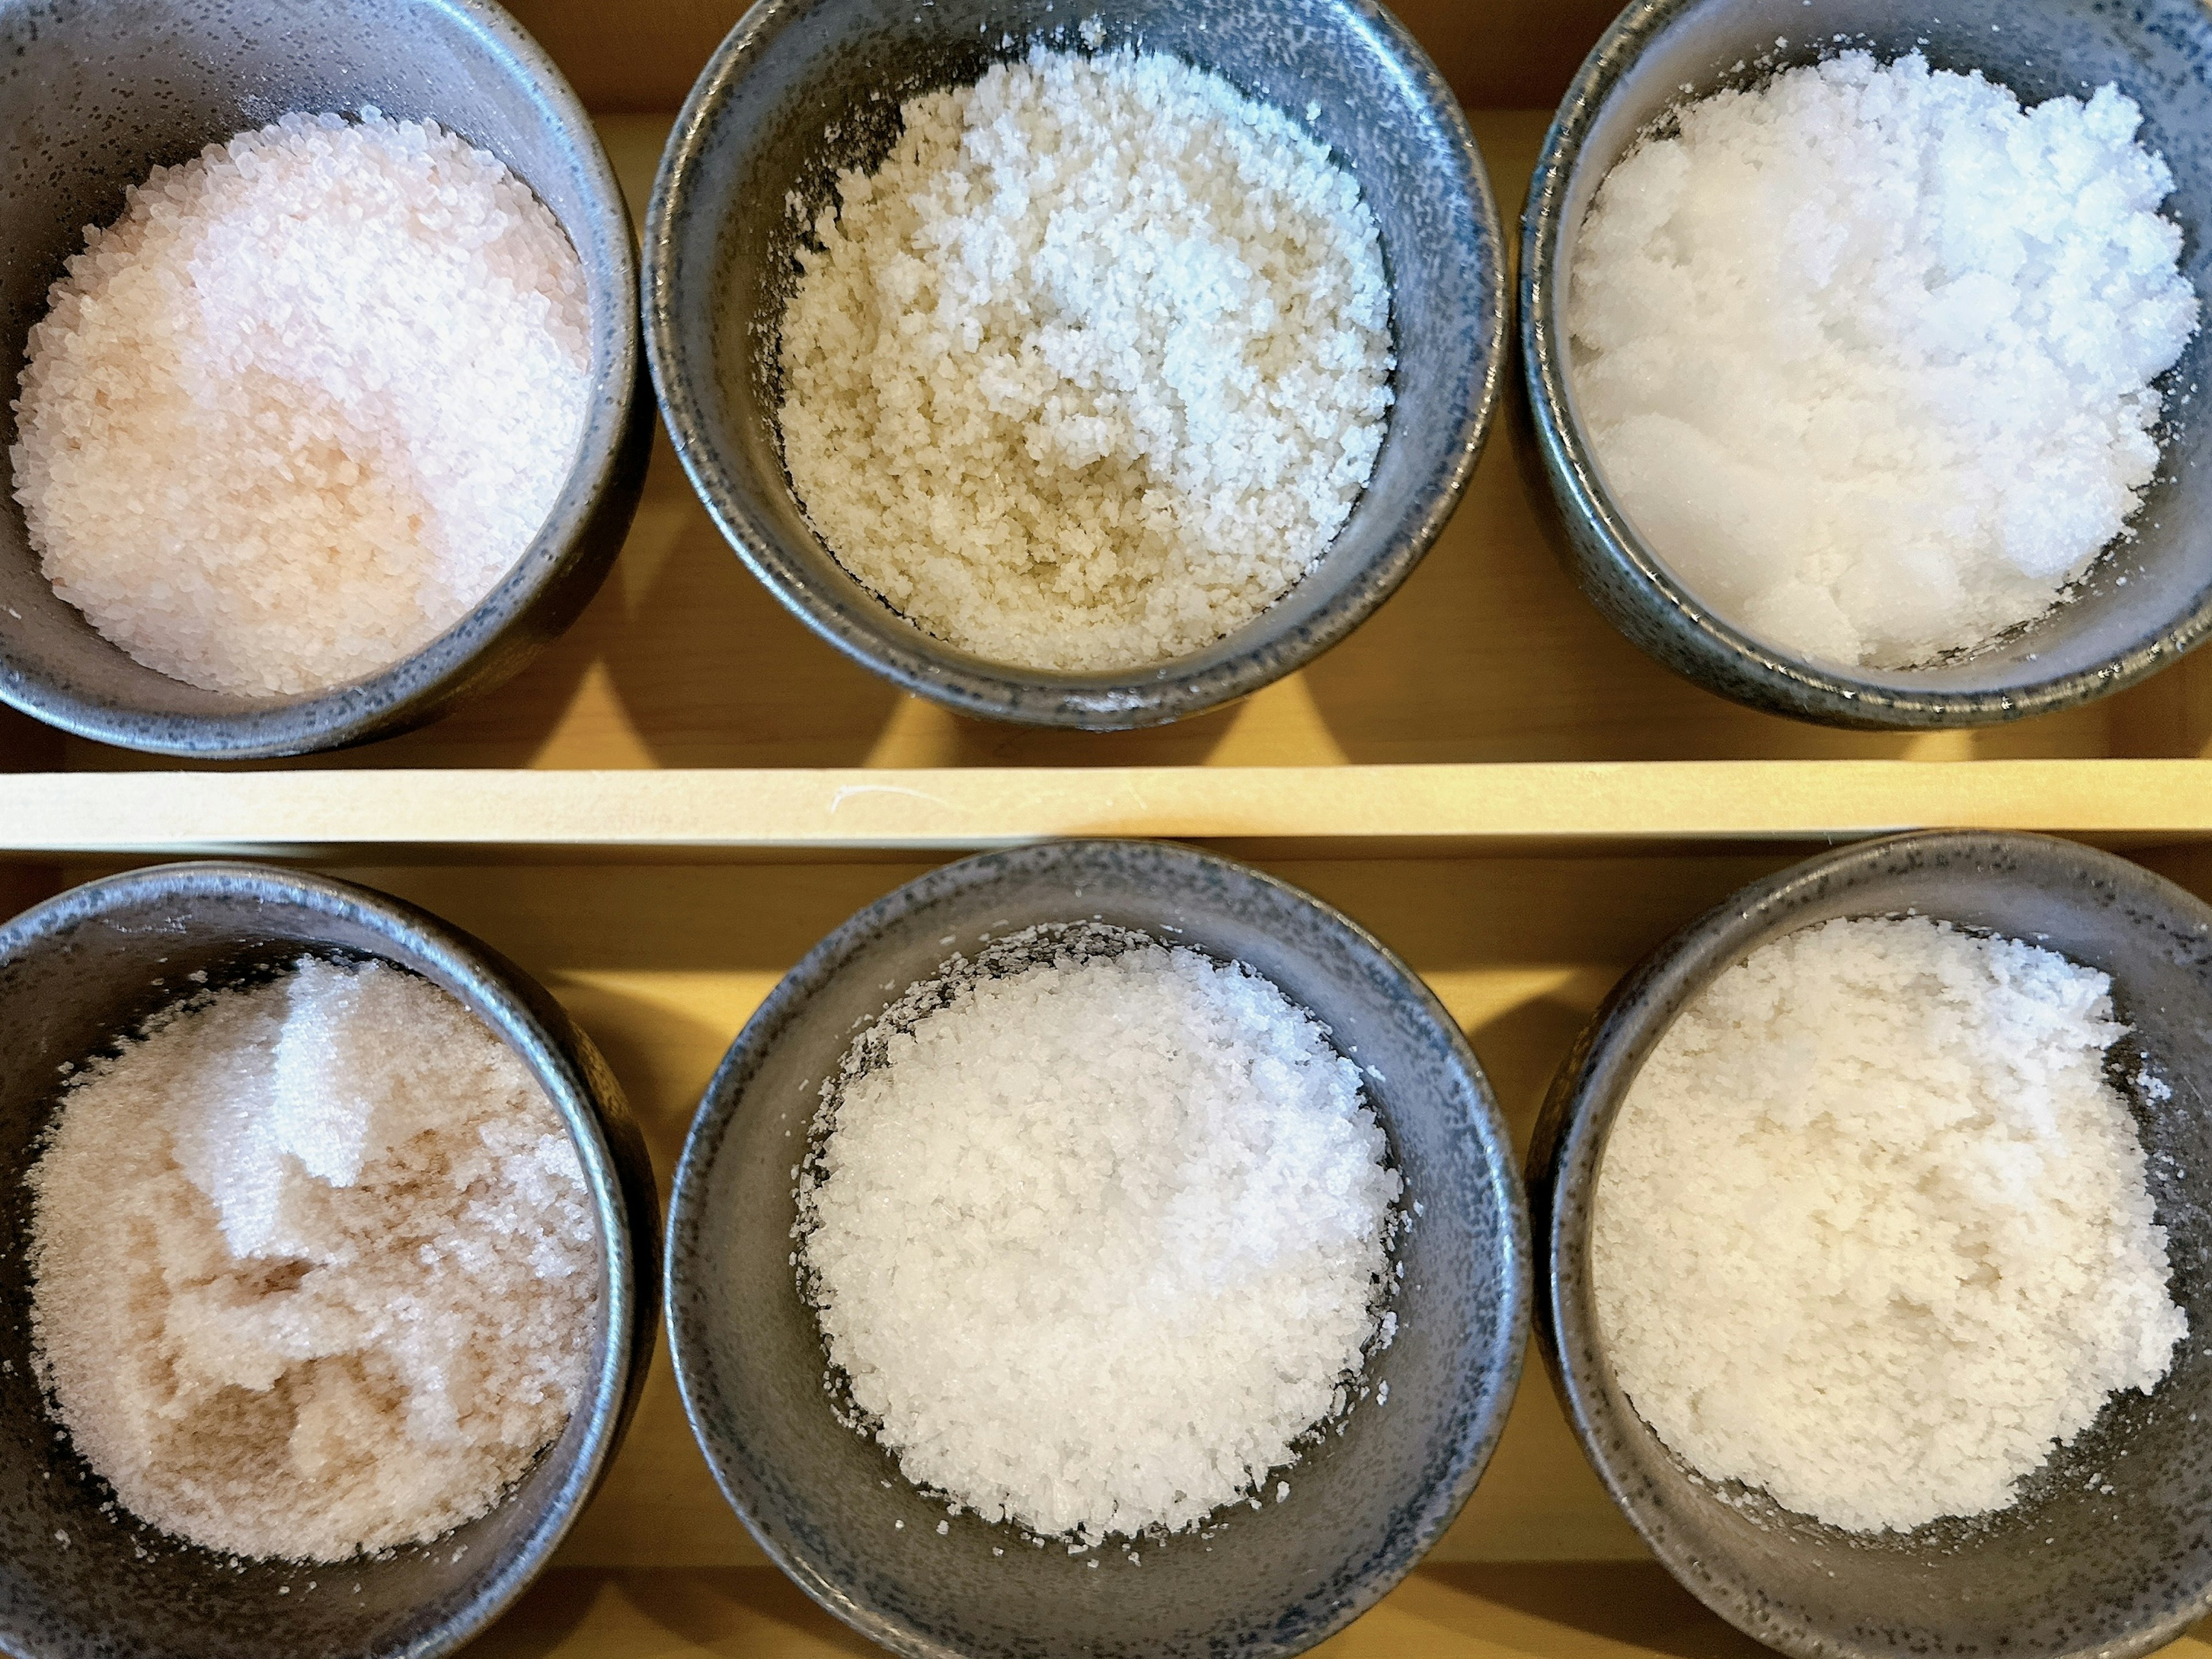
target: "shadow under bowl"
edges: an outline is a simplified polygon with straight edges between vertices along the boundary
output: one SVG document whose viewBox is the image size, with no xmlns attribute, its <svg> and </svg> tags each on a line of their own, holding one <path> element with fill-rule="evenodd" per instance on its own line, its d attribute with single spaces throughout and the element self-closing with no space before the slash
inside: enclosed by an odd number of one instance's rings
<svg viewBox="0 0 2212 1659">
<path fill-rule="evenodd" d="M 365 679 L 300 697 L 259 698 L 198 689 L 140 663 L 97 632 L 46 580 L 11 488 L 0 501 L 0 699 L 72 734 L 127 748 L 189 758 L 250 759 L 331 749 L 396 734 L 507 679 L 567 628 L 597 590 L 622 543 L 641 492 L 653 425 L 638 340 L 631 224 L 614 175 L 588 118 L 558 70 L 509 15 L 487 0 L 0 0 L 0 430 L 9 445 L 27 337 L 88 225 L 112 223 L 122 212 L 127 186 L 290 111 L 354 112 L 372 103 L 392 118 L 431 119 L 495 155 L 532 188 L 562 224 L 582 261 L 591 313 L 590 406 L 576 458 L 547 521 L 507 574 L 468 615 L 415 654 Z"/>
<path fill-rule="evenodd" d="M 1554 1079 L 1529 1156 L 1529 1187 L 1540 1262 L 1538 1316 L 1554 1382 L 1584 1450 L 1616 1504 L 1676 1578 L 1731 1625 L 1798 1659 L 1900 1659 L 1908 1655 L 2008 1655 L 2016 1659 L 2130 1659 L 2169 1642 L 2212 1609 L 2212 1213 L 2205 1205 L 2212 1156 L 2212 909 L 2172 884 L 2112 854 L 2040 836 L 1971 830 L 1903 836 L 1818 857 L 1741 890 L 1660 947 L 1613 991 Z M 1905 1533 L 1852 1534 L 1779 1506 L 1762 1490 L 1700 1478 L 1642 1420 L 1612 1370 L 1591 1293 L 1590 1225 L 1607 1137 L 1642 1066 L 1680 1011 L 1726 969 L 1776 938 L 1832 919 L 1910 913 L 2030 942 L 2109 974 L 2118 1018 L 2131 1027 L 2107 1076 L 2133 1079 L 2146 1066 L 2173 1091 L 2162 1101 L 2133 1083 L 2122 1085 L 2145 1151 L 2157 1220 L 2169 1233 L 2172 1297 L 2187 1312 L 2191 1334 L 2153 1393 L 2118 1392 L 2088 1428 L 2021 1483 L 2018 1503 L 1995 1516 L 1937 1521 Z"/>
<path fill-rule="evenodd" d="M 112 1511 L 113 1492 L 56 1432 L 36 1377 L 27 1322 L 28 1205 L 10 1202 L 0 1254 L 0 1650 L 24 1659 L 94 1659 L 155 1652 L 177 1659 L 436 1659 L 479 1633 L 538 1572 L 609 1468 L 644 1382 L 658 1323 L 658 1205 L 647 1152 L 616 1083 L 592 1045 L 544 988 L 483 944 L 399 901 L 342 882 L 254 865 L 210 863 L 158 866 L 78 886 L 0 927 L 0 1181 L 17 1192 L 56 1108 L 64 1068 L 102 1053 L 192 989 L 196 970 L 220 987 L 309 955 L 382 958 L 450 993 L 514 1050 L 553 1101 L 578 1154 L 599 1240 L 600 1300 L 584 1396 L 562 1433 L 495 1510 L 428 1544 L 329 1567 L 256 1560 L 240 1563 Z"/>
<path fill-rule="evenodd" d="M 1504 345 L 1505 268 L 1487 177 L 1455 96 L 1402 27 L 1374 0 L 1116 0 L 1054 9 L 1055 0 L 762 0 L 742 19 L 703 71 L 672 131 L 647 218 L 645 295 L 647 345 L 663 411 L 685 471 L 724 535 L 778 600 L 829 643 L 901 686 L 966 714 L 1036 725 L 1110 730 L 1152 726 L 1194 714 L 1266 686 L 1340 641 L 1397 588 L 1441 532 L 1471 477 L 1492 415 Z M 901 132 L 900 104 L 928 90 L 969 83 L 1040 40 L 1062 50 L 1090 50 L 1076 32 L 1095 19 L 1104 46 L 1164 52 L 1220 75 L 1247 94 L 1301 118 L 1357 179 L 1376 218 L 1392 291 L 1395 403 L 1371 479 L 1334 543 L 1273 607 L 1208 647 L 1170 661 L 1079 675 L 1023 668 L 957 649 L 915 626 L 840 566 L 810 526 L 787 473 L 779 435 L 781 325 L 804 234 L 833 196 L 838 170 L 880 165 Z"/>
<path fill-rule="evenodd" d="M 2143 110 L 2139 140 L 2171 166 L 2175 188 L 2161 210 L 2184 229 L 2183 270 L 2203 297 L 2212 291 L 2212 14 L 2195 1 L 1964 0 L 1932 8 L 1887 0 L 1635 0 L 1600 40 L 1568 90 L 1540 154 L 1523 215 L 1519 302 L 1522 353 L 1537 443 L 1568 531 L 1570 563 L 1582 590 L 1624 635 L 1656 659 L 1715 693 L 1768 712 L 1846 727 L 1901 729 L 1981 726 L 2076 707 L 2141 681 L 2203 641 L 2212 624 L 2212 406 L 2196 396 L 2212 359 L 2212 331 L 2200 329 L 2160 386 L 2168 389 L 2160 464 L 2125 538 L 2108 547 L 2068 601 L 1982 650 L 1929 666 L 1895 671 L 1820 664 L 1767 644 L 1717 613 L 1677 577 L 1613 499 L 1575 404 L 1565 302 L 1579 231 L 1598 188 L 1616 161 L 1674 107 L 1722 89 L 1756 85 L 1771 73 L 1863 47 L 1884 62 L 1918 50 L 1936 70 L 1983 73 L 2032 104 L 2114 82 Z"/>
<path fill-rule="evenodd" d="M 1457 1029 L 1416 976 L 1362 930 L 1313 897 L 1236 863 L 1170 845 L 1082 841 L 991 854 L 936 870 L 860 913 L 811 952 L 746 1024 L 709 1086 L 690 1134 L 672 1194 L 666 1283 L 672 1353 L 690 1419 L 721 1488 L 769 1556 L 825 1608 L 896 1653 L 939 1659 L 1055 1656 L 1294 1655 L 1352 1620 L 1414 1566 L 1467 1500 L 1494 1448 L 1518 1379 L 1526 1333 L 1526 1218 L 1509 1137 L 1484 1075 Z M 904 1479 L 888 1449 L 846 1425 L 824 1384 L 827 1350 L 791 1264 L 794 1178 L 819 1099 L 856 1035 L 911 984 L 933 978 L 952 953 L 1031 926 L 1097 920 L 1250 966 L 1328 1026 L 1340 1051 L 1356 1059 L 1416 1215 L 1396 1249 L 1406 1275 L 1391 1304 L 1400 1322 L 1395 1343 L 1370 1360 L 1368 1382 L 1389 1381 L 1388 1404 L 1364 1401 L 1288 1473 L 1288 1501 L 1227 1511 L 1223 1531 L 1141 1542 L 1139 1567 L 1108 1548 L 1096 1564 L 967 1513 L 953 1519 Z"/>
</svg>

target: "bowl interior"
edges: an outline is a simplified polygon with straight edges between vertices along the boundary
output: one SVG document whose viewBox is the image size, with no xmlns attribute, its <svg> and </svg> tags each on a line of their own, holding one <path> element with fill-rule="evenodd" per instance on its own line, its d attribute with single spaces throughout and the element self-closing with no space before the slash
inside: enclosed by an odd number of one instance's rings
<svg viewBox="0 0 2212 1659">
<path fill-rule="evenodd" d="M 2172 1638 L 2212 1600 L 2212 1216 L 2205 1201 L 2212 1145 L 2206 1086 L 2212 1075 L 2212 911 L 2176 887 L 2112 855 L 2038 836 L 1960 834 L 1904 838 L 1817 861 L 1731 901 L 1668 945 L 1609 1005 L 1573 1093 L 1569 1160 L 1555 1169 L 1553 1282 L 1561 1352 L 1583 1432 L 1614 1495 L 1679 1577 L 1751 1633 L 1799 1654 L 2140 1652 Z M 1600 1342 L 1589 1287 L 1588 1224 L 1607 1132 L 1636 1073 L 1676 1013 L 1719 973 L 1772 939 L 1822 921 L 1911 912 L 2041 945 L 2111 975 L 2118 1018 L 2133 1029 L 2116 1048 L 2110 1075 L 2128 1100 L 2148 1158 L 2150 1190 L 2171 1243 L 2172 1294 L 2191 1325 L 2166 1379 L 2149 1395 L 2122 1391 L 2078 1438 L 2022 1482 L 2014 1507 L 1978 1520 L 1944 1519 L 1904 1534 L 1852 1534 L 1780 1507 L 1762 1491 L 1701 1479 L 1644 1425 L 1615 1379 Z M 2134 1080 L 2145 1064 L 2173 1091 L 2169 1100 L 2151 1099 Z"/>
<path fill-rule="evenodd" d="M 0 1648 L 42 1659 L 143 1651 L 209 1659 L 290 1659 L 311 1652 L 335 1659 L 446 1652 L 525 1583 L 565 1529 L 611 1455 L 629 1384 L 630 1285 L 610 1294 L 606 1219 L 621 1207 L 611 1196 L 608 1157 L 581 1070 L 555 1050 L 508 991 L 475 976 L 443 950 L 416 948 L 378 922 L 376 911 L 340 898 L 280 896 L 260 876 L 228 877 L 216 866 L 194 866 L 207 873 L 163 882 L 158 871 L 117 890 L 81 890 L 0 931 L 0 1181 L 15 1194 L 55 1107 L 62 1067 L 102 1051 L 191 988 L 196 969 L 220 985 L 310 953 L 378 957 L 422 975 L 461 1000 L 520 1051 L 577 1135 L 602 1224 L 601 1324 L 585 1398 L 561 1437 L 495 1510 L 433 1543 L 332 1567 L 234 1561 L 109 1510 L 113 1493 L 55 1430 L 33 1373 L 27 1320 L 28 1203 L 9 1202 L 0 1259 Z"/>
<path fill-rule="evenodd" d="M 1876 0 L 1688 0 L 1655 7 L 1613 49 L 1620 64 L 1583 138 L 1567 185 L 1550 291 L 1542 296 L 1565 366 L 1573 350 L 1565 329 L 1566 291 L 1580 227 L 1594 194 L 1615 161 L 1672 106 L 1727 87 L 1754 84 L 1772 72 L 1863 46 L 1885 63 L 1917 48 L 1936 69 L 1982 72 L 2033 104 L 2064 94 L 2082 98 L 2111 82 L 2142 107 L 2140 141 L 2167 161 L 2176 183 L 2161 210 L 2184 229 L 2184 269 L 2212 312 L 2212 16 L 2191 0 L 2156 0 L 2121 7 L 2099 0 L 2052 0 L 2027 7 L 2005 0 L 1962 0 L 1933 8 Z M 2068 603 L 1985 648 L 1958 659 L 1902 672 L 1806 663 L 1815 675 L 1901 693 L 1990 693 L 2100 670 L 2181 629 L 2185 649 L 2212 619 L 2212 540 L 2200 532 L 2212 513 L 2212 412 L 2190 394 L 2203 382 L 2212 336 L 2202 327 L 2160 386 L 2167 392 L 2161 464 L 2131 525 L 2136 534 L 2110 547 Z M 1588 477 L 1602 473 L 1578 428 L 1567 439 Z M 1627 524 L 1617 507 L 1609 507 L 1617 530 Z"/>
<path fill-rule="evenodd" d="M 1365 0 L 1223 0 L 1199 8 L 1165 0 L 1115 0 L 1072 9 L 1047 0 L 831 0 L 751 13 L 695 91 L 656 192 L 652 246 L 656 371 L 684 461 L 728 533 L 779 597 L 825 636 L 903 684 L 985 714 L 1072 724 L 1139 724 L 1173 717 L 1255 688 L 1338 637 L 1408 570 L 1456 498 L 1487 415 L 1503 314 L 1503 269 L 1487 186 L 1456 108 L 1398 24 Z M 777 428 L 781 317 L 798 270 L 794 253 L 843 168 L 876 167 L 896 140 L 901 103 L 927 90 L 974 82 L 994 62 L 1022 56 L 1033 40 L 1082 51 L 1077 21 L 1097 19 L 1104 45 L 1166 52 L 1219 74 L 1247 94 L 1300 117 L 1359 182 L 1377 221 L 1392 289 L 1396 402 L 1370 482 L 1346 525 L 1316 568 L 1273 608 L 1207 649 L 1166 664 L 1071 676 L 997 665 L 934 640 L 844 572 L 810 528 L 784 470 Z M 1254 678 L 1255 653 L 1276 665 Z"/>
<path fill-rule="evenodd" d="M 1506 1138 L 1482 1073 L 1426 993 L 1370 939 L 1304 896 L 1221 860 L 1142 843 L 1074 843 L 986 856 L 933 873 L 856 917 L 806 960 L 744 1031 L 708 1091 L 678 1176 L 671 1213 L 671 1334 L 692 1420 L 720 1482 L 769 1552 L 818 1600 L 896 1652 L 933 1655 L 1286 1653 L 1298 1651 L 1356 1615 L 1413 1565 L 1459 1507 L 1486 1461 L 1518 1376 L 1524 1321 L 1525 1224 Z M 1114 1547 L 1082 1559 L 966 1515 L 951 1520 L 902 1479 L 890 1454 L 841 1423 L 823 1381 L 828 1356 L 790 1264 L 793 1173 L 826 1076 L 886 1003 L 959 950 L 1033 924 L 1095 918 L 1250 964 L 1328 1024 L 1340 1048 L 1367 1067 L 1369 1091 L 1419 1214 L 1399 1248 L 1407 1274 L 1395 1301 L 1401 1334 L 1368 1369 L 1390 1386 L 1387 1405 L 1364 1401 L 1288 1474 L 1288 1501 L 1231 1511 L 1218 1535 L 1139 1543 L 1140 1566 Z"/>
<path fill-rule="evenodd" d="M 479 0 L 336 0 L 306 9 L 289 0 L 55 0 L 0 5 L 0 244 L 10 251 L 0 275 L 0 432 L 11 445 L 26 338 L 88 225 L 109 223 L 121 213 L 126 189 L 151 171 L 293 110 L 356 112 L 371 103 L 392 118 L 432 118 L 498 156 L 544 199 L 576 246 L 586 275 L 593 317 L 593 401 L 574 472 L 534 544 L 478 610 L 415 657 L 347 687 L 301 697 L 263 699 L 198 690 L 136 662 L 52 592 L 31 548 L 12 485 L 0 502 L 0 696 L 64 726 L 135 746 L 270 753 L 324 746 L 458 670 L 527 604 L 562 558 L 566 527 L 592 499 L 627 412 L 621 393 L 635 375 L 634 293 L 627 222 L 593 137 L 568 90 L 510 18 Z"/>
</svg>

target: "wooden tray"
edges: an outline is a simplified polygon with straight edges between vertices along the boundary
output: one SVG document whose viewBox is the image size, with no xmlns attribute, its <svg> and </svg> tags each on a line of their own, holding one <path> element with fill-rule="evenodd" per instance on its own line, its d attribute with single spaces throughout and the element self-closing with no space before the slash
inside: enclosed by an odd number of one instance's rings
<svg viewBox="0 0 2212 1659">
<path fill-rule="evenodd" d="M 701 1088 L 745 1016 L 803 951 L 853 911 L 944 856 L 1067 833 L 1155 835 L 1229 846 L 1346 909 L 1409 959 L 1468 1030 L 1523 1140 L 1549 1073 L 1597 999 L 1644 950 L 1731 889 L 1827 842 L 1906 827 L 1966 824 L 2048 830 L 2117 846 L 2212 896 L 2211 658 L 2086 709 L 1992 731 L 1900 737 L 1834 732 L 1751 714 L 1689 687 L 1626 646 L 1576 593 L 1555 559 L 1556 516 L 1529 458 L 1516 392 L 1502 414 L 1466 504 L 1405 590 L 1328 658 L 1234 708 L 1160 731 L 1099 737 L 984 726 L 894 692 L 786 617 L 720 539 L 661 441 L 634 533 L 605 590 L 574 629 L 517 682 L 428 730 L 346 755 L 260 766 L 184 769 L 76 741 L 0 714 L 0 916 L 87 876 L 156 856 L 236 854 L 300 860 L 414 899 L 493 942 L 551 986 L 606 1051 L 647 1127 L 664 1187 Z M 1503 1445 L 1465 1514 L 1416 1577 L 1321 1653 L 1347 1656 L 1756 1653 L 1654 1567 L 1583 1463 L 1534 1355 Z M 872 1654 L 768 1567 L 713 1486 L 684 1421 L 664 1354 L 614 1474 L 543 1582 L 474 1652 L 501 1656 Z M 1553 102 L 1613 9 L 1609 0 L 1425 0 L 1400 7 L 1468 102 L 1504 213 L 1514 217 Z M 669 117 L 738 8 L 678 0 L 634 9 L 534 0 L 514 8 L 566 67 L 594 110 L 639 214 Z"/>
</svg>

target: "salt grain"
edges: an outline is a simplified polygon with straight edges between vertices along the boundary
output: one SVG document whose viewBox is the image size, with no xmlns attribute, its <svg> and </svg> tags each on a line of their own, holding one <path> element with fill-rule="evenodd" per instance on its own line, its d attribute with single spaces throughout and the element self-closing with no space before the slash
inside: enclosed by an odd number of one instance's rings
<svg viewBox="0 0 2212 1659">
<path fill-rule="evenodd" d="M 2146 1187 L 2146 1161 L 2126 1105 L 2106 1079 L 2106 1057 L 2119 1037 L 2106 975 L 2039 948 L 1917 919 L 1832 921 L 1771 943 L 1719 977 L 1676 1018 L 1637 1079 L 1607 1142 L 1593 1221 L 1592 1284 L 1598 1316 L 1621 1386 L 1660 1437 L 1706 1475 L 1761 1486 L 1785 1506 L 1854 1530 L 1896 1529 L 2008 1507 L 2021 1480 L 2090 1424 L 2116 1389 L 2151 1389 L 2166 1373 L 2188 1320 L 2169 1297 L 2167 1241 Z"/>
<path fill-rule="evenodd" d="M 240 1556 L 328 1560 L 428 1540 L 488 1510 L 565 1423 L 584 1388 L 599 1292 L 595 1228 L 574 1150 L 551 1103 L 514 1054 L 454 1000 L 422 980 L 375 963 L 353 969 L 309 958 L 273 984 L 211 995 L 170 1012 L 72 1083 L 33 1173 L 33 1329 L 43 1380 L 76 1447 L 134 1514 L 198 1545 Z"/>
<path fill-rule="evenodd" d="M 1259 614 L 1296 582 L 1336 536 L 1373 468 L 1390 401 L 1389 295 L 1374 218 L 1352 178 L 1285 112 L 1245 98 L 1221 78 L 1163 55 L 1118 51 L 1085 58 L 1037 47 L 1024 61 L 995 65 L 975 85 L 931 93 L 902 106 L 903 136 L 878 172 L 840 176 L 838 208 L 820 214 L 782 324 L 781 427 L 787 464 L 811 521 L 845 568 L 924 629 L 978 653 L 1033 668 L 1097 671 L 1154 662 L 1200 648 Z"/>
<path fill-rule="evenodd" d="M 825 1101 L 822 1139 L 801 1179 L 802 1255 L 831 1357 L 908 1478 L 981 1515 L 1091 1548 L 1104 1535 L 1192 1527 L 1297 1457 L 1296 1442 L 1338 1408 L 1377 1328 L 1390 1215 L 1401 1188 L 1354 1067 L 1333 1051 L 1322 1028 L 1259 975 L 1103 927 L 1024 934 L 913 991 L 858 1044 Z"/>
<path fill-rule="evenodd" d="M 1607 484 L 1637 528 L 1689 588 L 1724 617 L 1776 646 L 1823 662 L 1905 668 L 1984 643 L 2047 611 L 2124 527 L 2158 462 L 2159 375 L 2174 364 L 2197 324 L 2198 298 L 2178 267 L 2183 232 L 2157 210 L 2173 184 L 2168 167 L 2135 141 L 2141 112 L 2113 87 L 2025 110 L 2004 87 L 1929 67 L 1917 52 L 1882 67 L 1864 52 L 1848 52 L 1749 92 L 1725 91 L 1679 110 L 1679 132 L 1641 143 L 1606 179 L 1579 234 L 1569 306 L 1575 399 Z"/>
<path fill-rule="evenodd" d="M 493 156 L 429 123 L 386 120 L 371 110 L 360 121 L 297 113 L 151 174 L 107 229 L 91 228 L 30 335 L 12 458 L 15 493 L 47 578 L 102 633 L 149 667 L 208 690 L 265 697 L 312 692 L 378 672 L 420 649 L 467 614 L 514 564 L 543 526 L 574 463 L 590 396 L 589 315 L 581 263 L 550 212 Z"/>
</svg>

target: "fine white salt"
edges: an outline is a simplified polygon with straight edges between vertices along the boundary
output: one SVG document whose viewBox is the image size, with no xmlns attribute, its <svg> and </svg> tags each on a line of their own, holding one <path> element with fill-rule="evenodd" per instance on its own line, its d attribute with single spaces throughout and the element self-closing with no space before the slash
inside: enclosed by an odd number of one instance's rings
<svg viewBox="0 0 2212 1659">
<path fill-rule="evenodd" d="M 2023 110 L 2014 94 L 1978 76 L 1932 70 L 1917 52 L 1887 66 L 1849 51 L 1748 92 L 1724 92 L 1680 109 L 1679 131 L 1642 143 L 1607 175 L 1579 232 L 1569 306 L 1574 398 L 1608 487 L 1637 529 L 1698 599 L 1762 641 L 1819 662 L 1902 669 L 1982 645 L 2050 610 L 2124 528 L 2158 463 L 2159 376 L 2175 363 L 2197 325 L 2198 298 L 2178 267 L 2183 233 L 2158 210 L 2173 182 L 2167 167 L 2136 141 L 2140 109 L 2112 86 Z"/>
<path fill-rule="evenodd" d="M 1371 472 L 1392 398 L 1389 295 L 1375 220 L 1352 176 L 1287 115 L 1171 57 L 1121 50 L 1087 58 L 1038 47 L 970 86 L 934 92 L 902 106 L 903 136 L 877 172 L 840 176 L 837 207 L 820 214 L 782 324 L 781 427 L 787 466 L 812 523 L 846 569 L 926 630 L 981 655 L 1034 668 L 1098 671 L 1152 663 L 1200 649 L 1258 615 L 1291 586 L 1334 539 Z"/>
<path fill-rule="evenodd" d="M 2168 1296 L 2167 1234 L 2154 1219 L 2144 1155 L 2126 1104 L 2106 1078 L 2106 1056 L 2126 1029 L 2114 1021 L 2109 976 L 2026 943 L 1967 935 L 1925 919 L 1833 921 L 1774 941 L 1719 977 L 1678 1017 L 1635 1081 L 1605 1147 L 1593 1223 L 1591 1285 L 1610 1359 L 1634 1407 L 1665 1443 L 1706 1476 L 1763 1487 L 1783 1505 L 1855 1531 L 1898 1530 L 2008 1507 L 2021 1481 L 2090 1424 L 2117 1389 L 2150 1390 L 2166 1373 L 2188 1320 Z"/>
<path fill-rule="evenodd" d="M 151 173 L 112 227 L 89 229 L 29 337 L 12 459 L 15 490 L 48 580 L 101 633 L 148 666 L 204 689 L 259 697 L 311 693 L 379 672 L 419 650 L 470 612 L 514 566 L 544 524 L 574 462 L 589 397 L 589 314 L 581 263 L 550 212 L 495 157 L 429 123 L 386 120 L 372 108 L 359 121 L 297 113 Z"/>
<path fill-rule="evenodd" d="M 1324 1029 L 1251 971 L 1097 925 L 1024 933 L 912 990 L 857 1043 L 824 1097 L 817 1146 L 799 1171 L 801 1264 L 833 1361 L 908 1479 L 981 1516 L 1088 1547 L 1106 1535 L 1189 1528 L 1229 1502 L 1252 1501 L 1311 1429 L 1346 1408 L 1384 1294 L 1390 1218 L 1402 1187 L 1354 1067 L 1330 1048 Z"/>
<path fill-rule="evenodd" d="M 517 1055 L 455 1000 L 426 981 L 378 963 L 350 969 L 310 958 L 265 987 L 206 995 L 170 1012 L 74 1080 L 32 1174 L 33 1332 L 43 1380 L 70 1439 L 133 1514 L 168 1532 L 228 1554 L 329 1561 L 430 1539 L 488 1510 L 565 1424 L 585 1383 L 599 1291 L 595 1228 L 574 1150 L 553 1106 Z"/>
</svg>

